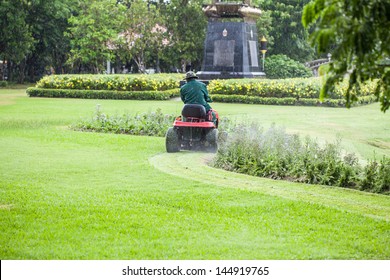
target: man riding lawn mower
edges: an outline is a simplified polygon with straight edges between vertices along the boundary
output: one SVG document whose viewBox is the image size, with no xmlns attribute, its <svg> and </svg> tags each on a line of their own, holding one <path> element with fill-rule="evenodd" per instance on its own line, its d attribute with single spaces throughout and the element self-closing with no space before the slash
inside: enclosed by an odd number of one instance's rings
<svg viewBox="0 0 390 280">
<path fill-rule="evenodd" d="M 186 83 L 181 87 L 180 92 L 181 98 L 185 105 L 183 107 L 181 116 L 176 119 L 173 124 L 173 127 L 169 128 L 166 134 L 166 149 L 168 153 L 177 152 L 181 150 L 203 150 L 211 152 L 216 152 L 218 148 L 218 125 L 219 119 L 218 114 L 208 103 L 212 102 L 211 98 L 210 98 L 205 84 L 196 80 L 198 78 L 194 72 L 191 71 L 186 73 Z"/>
</svg>

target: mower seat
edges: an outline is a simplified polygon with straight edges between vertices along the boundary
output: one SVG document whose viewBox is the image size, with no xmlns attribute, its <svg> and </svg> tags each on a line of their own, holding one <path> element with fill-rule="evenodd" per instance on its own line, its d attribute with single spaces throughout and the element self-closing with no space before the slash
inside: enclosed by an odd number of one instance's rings
<svg viewBox="0 0 390 280">
<path fill-rule="evenodd" d="M 207 116 L 205 107 L 203 105 L 197 104 L 185 104 L 182 110 L 182 116 L 185 118 L 191 118 L 206 119 Z"/>
</svg>

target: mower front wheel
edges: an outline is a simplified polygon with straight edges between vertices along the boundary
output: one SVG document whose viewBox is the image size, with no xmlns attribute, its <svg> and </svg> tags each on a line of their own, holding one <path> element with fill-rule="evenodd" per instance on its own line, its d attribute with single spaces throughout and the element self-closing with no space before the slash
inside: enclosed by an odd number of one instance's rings
<svg viewBox="0 0 390 280">
<path fill-rule="evenodd" d="M 172 127 L 170 128 L 169 128 L 166 134 L 166 151 L 169 153 L 179 152 L 180 148 L 178 134 L 176 130 Z"/>
</svg>

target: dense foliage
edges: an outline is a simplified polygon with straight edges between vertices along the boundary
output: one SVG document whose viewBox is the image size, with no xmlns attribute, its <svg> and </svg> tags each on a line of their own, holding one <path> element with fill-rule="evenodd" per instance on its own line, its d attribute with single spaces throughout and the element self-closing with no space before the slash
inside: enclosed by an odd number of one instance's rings
<svg viewBox="0 0 390 280">
<path fill-rule="evenodd" d="M 309 0 L 281 0 L 277 1 L 265 0 L 255 0 L 251 2 L 259 6 L 263 11 L 262 17 L 258 21 L 258 26 L 259 34 L 264 35 L 270 43 L 269 50 L 269 54 L 274 55 L 279 54 L 283 54 L 295 60 L 302 62 L 311 61 L 314 57 L 314 50 L 307 41 L 310 33 L 303 26 L 301 21 L 303 6 L 311 1 Z"/>
<path fill-rule="evenodd" d="M 231 125 L 228 140 L 221 145 L 212 166 L 240 173 L 244 173 L 249 175 L 307 183 L 358 189 L 373 192 L 390 194 L 390 158 L 385 157 L 380 161 L 372 161 L 363 168 L 354 154 L 345 154 L 341 149 L 340 142 L 321 145 L 314 140 L 308 137 L 302 140 L 298 135 L 288 134 L 281 128 L 273 126 L 266 131 L 256 123 L 248 124 Z"/>
<path fill-rule="evenodd" d="M 322 92 L 322 96 L 326 96 L 338 84 L 343 81 L 345 75 L 349 75 L 349 85 L 346 97 L 348 107 L 357 99 L 356 93 L 358 93 L 362 82 L 374 79 L 379 79 L 375 93 L 381 102 L 383 112 L 390 108 L 390 70 L 389 63 L 385 61 L 390 57 L 390 0 L 367 0 L 363 1 L 351 0 L 314 0 L 305 6 L 302 20 L 306 27 L 316 26 L 311 36 L 312 44 L 317 47 L 319 53 L 325 52 L 332 48 L 332 60 Z"/>
<path fill-rule="evenodd" d="M 73 0 L 47 0 L 43 1 L 21 0 L 0 0 L 0 59 L 9 63 L 3 65 L 4 69 L 0 69 L 0 79 L 4 79 L 7 71 L 7 78 L 11 81 L 23 82 L 26 78 L 32 81 L 51 69 L 60 73 L 69 70 L 65 64 L 69 50 L 69 40 L 63 35 L 69 26 L 68 19 L 72 12 L 77 13 L 76 3 L 79 1 Z"/>
<path fill-rule="evenodd" d="M 199 68 L 203 51 L 202 51 L 206 25 L 206 20 L 201 9 L 202 1 L 175 0 L 171 1 L 137 0 L 88 0 L 84 1 L 70 0 L 47 0 L 43 1 L 21 0 L 0 0 L 0 60 L 8 62 L 0 65 L 0 80 L 6 79 L 21 82 L 27 80 L 32 82 L 49 73 L 103 73 L 106 69 L 108 60 L 116 73 L 124 71 L 125 66 L 128 71 L 143 72 L 148 68 L 154 68 L 158 71 L 168 72 L 184 69 L 189 65 Z"/>
<path fill-rule="evenodd" d="M 313 75 L 311 70 L 301 63 L 290 58 L 285 55 L 273 55 L 268 57 L 265 61 L 265 69 L 267 78 L 272 79 L 284 79 L 289 78 L 308 77 L 312 77 Z"/>
<path fill-rule="evenodd" d="M 202 9 L 202 4 L 211 2 L 212 1 L 196 0 L 179 0 L 161 1 L 160 2 L 169 3 L 165 6 L 161 6 L 161 11 L 166 21 L 165 21 L 170 37 L 169 36 L 170 44 L 165 48 L 165 52 L 161 55 L 169 65 L 168 69 L 173 70 L 177 69 L 183 72 L 189 69 L 200 70 L 203 54 L 204 40 L 206 35 L 207 19 L 204 15 Z"/>
<path fill-rule="evenodd" d="M 80 68 L 84 71 L 92 73 L 98 73 L 103 71 L 105 62 L 114 58 L 114 54 L 110 44 L 113 39 L 117 37 L 120 31 L 120 27 L 119 23 L 123 21 L 123 10 L 121 5 L 117 5 L 116 0 L 102 0 L 98 1 L 90 0 L 84 0 L 79 3 L 77 12 L 68 19 L 69 26 L 64 36 L 70 40 L 70 51 L 67 63 Z"/>
<path fill-rule="evenodd" d="M 117 74 L 125 69 L 144 72 L 146 68 L 154 68 L 158 71 L 170 72 L 179 70 L 183 72 L 189 69 L 200 70 L 203 53 L 203 47 L 207 23 L 207 19 L 203 14 L 202 5 L 212 1 L 196 0 L 173 0 L 169 1 L 155 0 L 87 0 L 83 1 L 71 0 L 49 0 L 43 1 L 21 0 L 1 0 L 0 11 L 0 59 L 8 61 L 3 73 L 8 72 L 8 80 L 35 81 L 46 73 L 101 73 L 107 69 L 108 59 Z M 265 35 L 269 43 L 269 53 L 274 54 L 283 53 L 297 60 L 308 60 L 310 56 L 305 40 L 307 31 L 301 28 L 300 17 L 303 2 L 280 1 L 276 4 L 267 0 L 252 1 L 253 5 L 259 6 L 264 13 L 258 20 L 259 38 Z M 5 77 L 0 70 L 0 81 Z"/>
</svg>

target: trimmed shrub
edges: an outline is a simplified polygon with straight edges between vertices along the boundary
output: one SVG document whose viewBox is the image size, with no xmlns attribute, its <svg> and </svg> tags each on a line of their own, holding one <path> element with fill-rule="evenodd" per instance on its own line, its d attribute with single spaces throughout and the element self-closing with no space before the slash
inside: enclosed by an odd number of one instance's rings
<svg viewBox="0 0 390 280">
<path fill-rule="evenodd" d="M 330 94 L 328 99 L 322 101 L 319 99 L 321 86 L 321 78 L 295 78 L 293 79 L 271 80 L 256 80 L 252 79 L 238 80 L 214 80 L 209 83 L 208 88 L 210 93 L 214 101 L 223 102 L 239 103 L 258 104 L 287 105 L 321 106 L 344 107 L 346 102 L 345 101 L 344 94 L 348 86 L 346 82 L 339 86 L 334 93 Z M 377 99 L 373 94 L 376 82 L 371 82 L 361 86 L 361 90 L 359 100 L 356 105 L 375 102 Z"/>
<path fill-rule="evenodd" d="M 241 95 L 278 98 L 292 97 L 297 99 L 304 98 L 314 98 L 318 99 L 320 95 L 320 91 L 322 83 L 320 78 L 296 78 L 292 79 L 266 80 L 247 79 L 217 80 L 210 81 L 208 88 L 211 95 Z M 329 99 L 343 99 L 348 86 L 347 81 L 338 87 L 334 93 L 330 94 Z M 362 85 L 361 86 L 361 91 L 358 96 L 366 96 L 374 94 L 376 83 L 373 82 Z"/>
<path fill-rule="evenodd" d="M 267 80 L 246 79 L 242 80 L 235 79 L 229 80 L 214 80 L 209 83 L 208 87 L 210 94 L 214 95 L 219 94 L 228 95 L 226 94 L 239 95 L 243 95 L 264 97 L 285 98 L 283 97 L 304 98 L 318 98 L 321 86 L 321 80 L 316 78 L 308 79 L 303 79 L 297 78 L 295 79 Z"/>
<path fill-rule="evenodd" d="M 179 83 L 183 74 L 169 74 L 135 75 L 58 75 L 46 76 L 39 81 L 35 88 L 28 88 L 27 92 L 29 96 L 73 98 L 106 99 L 128 99 L 151 100 L 166 100 L 170 98 L 179 96 Z M 345 82 L 329 95 L 329 98 L 321 102 L 319 98 L 321 83 L 321 78 L 295 78 L 278 80 L 262 79 L 247 79 L 213 80 L 208 84 L 209 93 L 215 101 L 224 102 L 233 102 L 255 104 L 285 105 L 326 106 L 345 106 L 344 96 L 349 84 Z M 376 83 L 371 82 L 361 86 L 360 99 L 356 104 L 366 104 L 376 101 L 374 95 Z"/>
<path fill-rule="evenodd" d="M 166 100 L 179 95 L 179 82 L 183 75 L 175 74 L 165 74 L 143 75 L 134 74 L 130 75 L 57 75 L 45 76 L 37 83 L 35 88 L 27 88 L 27 94 L 31 97 L 49 97 L 72 98 L 101 99 L 124 99 L 147 100 Z"/>
<path fill-rule="evenodd" d="M 265 70 L 267 78 L 272 79 L 283 79 L 287 78 L 306 77 L 312 77 L 313 75 L 311 70 L 301 63 L 290 58 L 285 55 L 270 55 L 265 61 Z"/>
<path fill-rule="evenodd" d="M 46 76 L 37 82 L 36 87 L 40 88 L 63 89 L 95 90 L 135 91 L 161 91 L 171 89 L 179 88 L 179 82 L 183 75 L 173 74 L 167 74 L 141 75 L 133 74 L 131 75 L 54 75 Z"/>
<path fill-rule="evenodd" d="M 141 100 L 167 100 L 171 98 L 179 95 L 179 88 L 175 89 L 162 91 L 126 91 L 104 90 L 81 90 L 59 89 L 33 88 L 28 88 L 26 91 L 30 97 L 45 97 L 68 98 L 73 98 L 96 99 L 118 99 Z"/>
</svg>

